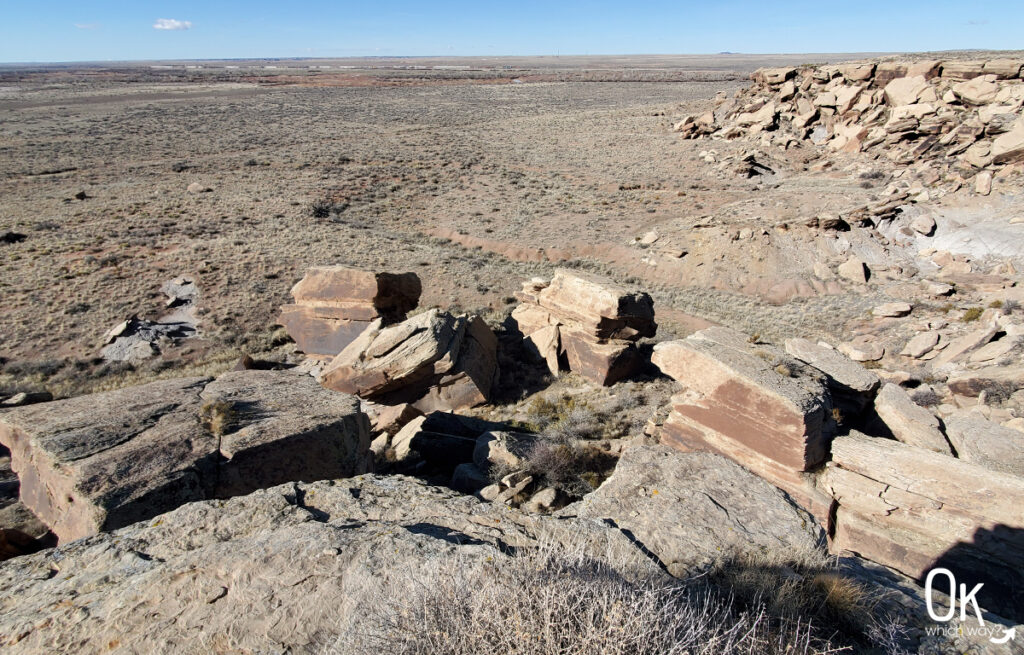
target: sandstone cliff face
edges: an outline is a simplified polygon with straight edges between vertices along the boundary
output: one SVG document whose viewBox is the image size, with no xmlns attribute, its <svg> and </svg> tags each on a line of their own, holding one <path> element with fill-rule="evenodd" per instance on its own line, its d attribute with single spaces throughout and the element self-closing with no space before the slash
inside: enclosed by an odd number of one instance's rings
<svg viewBox="0 0 1024 655">
<path fill-rule="evenodd" d="M 0 415 L 0 442 L 11 449 L 12 467 L 21 480 L 21 500 L 64 542 L 143 520 L 196 500 L 240 494 L 291 480 L 337 477 L 364 472 L 370 464 L 368 422 L 356 398 L 324 390 L 309 377 L 286 371 L 241 371 L 226 374 L 217 379 L 199 378 L 168 380 L 131 388 L 20 408 Z"/>
<path fill-rule="evenodd" d="M 327 266 L 310 268 L 303 279 L 292 288 L 294 303 L 282 307 L 278 322 L 284 325 L 300 350 L 308 355 L 321 358 L 332 358 L 355 339 L 373 321 L 379 318 L 386 324 L 401 321 L 417 304 L 422 291 L 420 280 L 414 273 L 378 273 L 341 266 Z"/>
</svg>

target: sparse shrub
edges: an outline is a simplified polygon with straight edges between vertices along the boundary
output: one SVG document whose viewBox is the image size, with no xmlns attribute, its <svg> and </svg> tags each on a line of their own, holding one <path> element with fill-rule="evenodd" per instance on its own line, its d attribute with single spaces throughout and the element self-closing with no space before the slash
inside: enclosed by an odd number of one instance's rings
<svg viewBox="0 0 1024 655">
<path fill-rule="evenodd" d="M 1002 300 L 997 299 L 990 302 L 988 306 L 989 308 L 998 309 L 1002 308 L 1004 304 Z"/>
<path fill-rule="evenodd" d="M 982 316 L 983 310 L 979 307 L 973 307 L 966 310 L 961 318 L 962 321 L 966 323 L 969 322 L 973 322 L 977 320 Z"/>
<path fill-rule="evenodd" d="M 928 407 L 936 406 L 942 403 L 942 398 L 933 388 L 922 388 L 914 391 L 911 395 L 911 399 L 917 404 L 921 406 Z"/>
<path fill-rule="evenodd" d="M 526 473 L 533 476 L 541 486 L 554 487 L 575 498 L 580 498 L 597 488 L 607 477 L 614 468 L 616 461 L 615 457 L 593 446 L 580 444 L 570 439 L 553 439 L 541 437 L 531 445 L 524 457 L 522 467 Z M 499 480 L 506 472 L 492 471 L 492 476 Z"/>
<path fill-rule="evenodd" d="M 794 371 L 785 363 L 780 363 L 773 368 L 780 376 L 785 377 L 793 377 Z"/>
<path fill-rule="evenodd" d="M 237 421 L 237 413 L 233 402 L 225 401 L 208 401 L 201 406 L 200 413 L 200 418 L 203 424 L 204 428 L 212 434 L 219 437 L 229 432 L 232 426 Z"/>
<path fill-rule="evenodd" d="M 1014 300 L 1007 300 L 1003 303 L 1002 308 L 1003 314 L 1010 315 L 1016 311 L 1019 310 L 1020 306 L 1018 302 Z"/>
</svg>

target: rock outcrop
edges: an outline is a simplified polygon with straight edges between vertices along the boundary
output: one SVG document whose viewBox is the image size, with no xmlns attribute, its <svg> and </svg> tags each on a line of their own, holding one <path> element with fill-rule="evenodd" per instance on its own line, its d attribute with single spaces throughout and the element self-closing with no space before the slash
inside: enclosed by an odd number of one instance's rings
<svg viewBox="0 0 1024 655">
<path fill-rule="evenodd" d="M 828 153 L 866 153 L 889 159 L 898 166 L 914 166 L 931 188 L 953 190 L 972 177 L 991 183 L 992 172 L 1024 160 L 1024 83 L 1018 75 L 1023 59 L 999 59 L 987 61 L 911 61 L 861 62 L 794 69 L 765 69 L 752 74 L 754 85 L 730 98 L 721 93 L 713 111 L 679 120 L 673 128 L 685 138 L 753 138 L 785 148 L 803 144 L 820 146 Z M 874 206 L 858 208 L 841 217 L 849 223 L 873 220 L 893 213 L 897 205 L 918 197 L 925 188 L 921 183 L 912 198 L 889 195 Z M 865 278 L 859 266 L 853 271 L 840 271 L 860 283 Z"/>
<path fill-rule="evenodd" d="M 343 266 L 312 267 L 291 290 L 295 303 L 282 306 L 278 322 L 286 328 L 300 350 L 310 356 L 324 359 L 334 357 L 365 330 L 371 322 L 381 318 L 384 326 L 404 320 L 408 312 L 417 306 L 422 290 L 420 281 L 416 273 L 376 273 Z"/>
<path fill-rule="evenodd" d="M 448 411 L 473 407 L 487 402 L 498 376 L 497 338 L 480 316 L 457 315 L 433 309 L 387 327 L 381 319 L 376 319 L 351 343 L 334 358 L 321 374 L 321 382 L 325 387 L 385 404 L 410 403 L 421 412 Z"/>
<path fill-rule="evenodd" d="M 545 362 L 552 374 L 557 375 L 561 369 L 567 369 L 599 384 L 610 385 L 636 372 L 642 363 L 635 342 L 641 338 L 654 336 L 656 328 L 652 298 L 646 293 L 629 291 L 599 276 L 561 269 L 557 271 L 550 282 L 539 279 L 528 281 L 516 297 L 522 302 L 511 315 L 524 338 L 528 349 Z"/>
<path fill-rule="evenodd" d="M 682 384 L 683 391 L 672 398 L 672 410 L 662 429 L 661 441 L 682 451 L 709 450 L 727 456 L 789 493 L 803 506 L 823 521 L 828 509 L 827 499 L 821 497 L 806 473 L 820 467 L 827 460 L 829 442 L 834 432 L 831 401 L 824 376 L 816 369 L 803 365 L 771 346 L 753 343 L 744 335 L 726 328 L 707 328 L 685 339 L 660 343 L 655 348 L 652 360 L 663 372 Z"/>
<path fill-rule="evenodd" d="M 559 514 L 610 520 L 619 528 L 627 531 L 662 561 L 673 575 L 681 577 L 697 574 L 710 565 L 733 558 L 743 559 L 768 553 L 808 553 L 823 545 L 825 534 L 810 514 L 798 507 L 779 490 L 726 458 L 710 453 L 684 453 L 667 446 L 634 446 L 624 451 L 614 473 L 598 490 L 564 509 Z"/>
<path fill-rule="evenodd" d="M 1020 565 L 1024 560 L 1024 508 L 1019 501 L 1024 495 L 1024 479 L 902 443 L 855 433 L 834 439 L 831 459 L 821 483 L 836 502 L 831 528 L 833 551 L 852 552 L 921 580 L 936 565 L 951 569 L 961 578 L 986 585 L 979 597 L 982 605 L 1019 621 L 1024 615 L 1024 576 Z"/>
<path fill-rule="evenodd" d="M 580 519 L 561 521 L 529 516 L 401 476 L 362 476 L 352 479 L 280 486 L 224 501 L 192 503 L 150 521 L 5 563 L 0 569 L 0 633 L 6 653 L 99 652 L 107 651 L 164 654 L 187 652 L 270 652 L 305 654 L 346 651 L 370 621 L 381 621 L 381 615 L 366 611 L 375 598 L 394 598 L 409 593 L 409 582 L 424 578 L 420 574 L 455 558 L 467 567 L 506 559 L 511 552 L 543 543 L 562 544 L 624 569 L 659 575 L 659 571 L 623 533 L 600 521 Z"/>
<path fill-rule="evenodd" d="M 368 423 L 356 398 L 323 390 L 312 378 L 287 371 L 245 371 L 228 373 L 213 381 L 207 378 L 175 379 L 11 410 L 0 417 L 0 441 L 11 450 L 12 467 L 20 478 L 20 499 L 64 542 L 127 525 L 205 498 L 229 496 L 288 481 L 340 477 L 364 472 L 370 464 Z"/>
</svg>

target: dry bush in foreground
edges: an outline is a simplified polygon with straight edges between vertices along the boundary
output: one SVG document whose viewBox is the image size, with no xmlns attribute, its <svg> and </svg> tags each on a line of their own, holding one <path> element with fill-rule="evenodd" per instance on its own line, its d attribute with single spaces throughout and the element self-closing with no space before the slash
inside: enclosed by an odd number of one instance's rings
<svg viewBox="0 0 1024 655">
<path fill-rule="evenodd" d="M 461 558 L 409 582 L 408 593 L 381 595 L 361 605 L 372 614 L 360 635 L 345 637 L 343 651 L 376 655 L 383 652 L 399 655 L 550 655 L 563 654 L 594 655 L 703 655 L 752 655 L 830 653 L 844 650 L 814 636 L 816 632 L 808 622 L 773 619 L 764 607 L 740 611 L 711 585 L 682 583 L 665 576 L 642 575 L 634 578 L 620 574 L 610 565 L 557 546 L 544 546 L 509 558 L 499 557 L 482 564 Z"/>
</svg>

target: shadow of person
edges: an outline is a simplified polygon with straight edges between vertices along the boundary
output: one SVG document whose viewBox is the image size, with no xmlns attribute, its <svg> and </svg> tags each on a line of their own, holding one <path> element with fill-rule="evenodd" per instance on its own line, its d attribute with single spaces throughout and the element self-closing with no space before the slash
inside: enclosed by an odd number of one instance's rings
<svg viewBox="0 0 1024 655">
<path fill-rule="evenodd" d="M 991 612 L 1019 623 L 1024 623 L 1024 530 L 1000 524 L 991 529 L 977 528 L 971 542 L 960 542 L 951 547 L 936 560 L 932 568 L 947 568 L 954 574 L 958 583 L 966 585 L 968 593 L 977 584 L 983 585 L 976 596 L 980 605 Z M 945 593 L 947 589 L 939 589 Z"/>
</svg>

